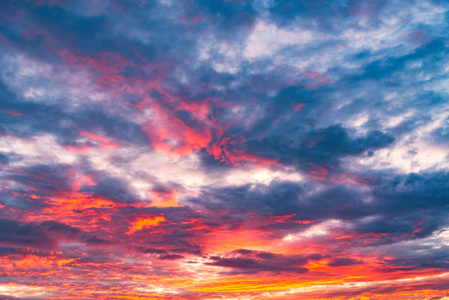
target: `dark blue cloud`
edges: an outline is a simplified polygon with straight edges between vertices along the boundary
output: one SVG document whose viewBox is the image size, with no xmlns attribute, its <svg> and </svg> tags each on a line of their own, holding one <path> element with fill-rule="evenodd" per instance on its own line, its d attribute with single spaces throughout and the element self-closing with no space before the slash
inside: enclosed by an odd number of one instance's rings
<svg viewBox="0 0 449 300">
<path fill-rule="evenodd" d="M 70 226 L 57 222 L 51 221 L 47 221 L 40 223 L 25 223 L 23 224 L 16 221 L 5 219 L 0 219 L 0 229 L 1 227 L 0 241 L 2 245 L 14 247 L 15 246 L 30 247 L 35 247 L 45 249 L 50 249 L 58 244 L 62 240 L 76 240 L 79 230 Z"/>
<path fill-rule="evenodd" d="M 328 264 L 329 266 L 334 267 L 340 267 L 349 266 L 353 265 L 362 264 L 363 262 L 359 260 L 345 257 L 336 257 L 338 258 L 333 258 Z"/>
<path fill-rule="evenodd" d="M 343 30 L 349 27 L 358 27 L 357 23 L 358 19 L 367 18 L 371 26 L 375 26 L 379 24 L 379 15 L 389 3 L 389 1 L 374 2 L 370 1 L 337 1 L 321 0 L 317 1 L 309 0 L 302 0 L 298 1 L 273 1 L 269 10 L 271 18 L 280 26 L 286 26 L 296 24 L 300 24 L 309 29 L 317 29 L 326 32 L 335 33 Z"/>
<path fill-rule="evenodd" d="M 137 202 L 139 198 L 133 192 L 126 183 L 116 178 L 112 178 L 107 176 L 101 176 L 101 174 L 96 174 L 95 178 L 97 183 L 93 186 L 86 186 L 79 191 L 83 193 L 89 194 L 96 197 L 104 197 L 104 198 L 119 202 L 130 203 Z"/>
<path fill-rule="evenodd" d="M 0 163 L 1 165 L 5 165 L 8 164 L 8 163 L 10 160 L 9 156 L 7 154 L 1 153 L 0 154 Z"/>
<path fill-rule="evenodd" d="M 370 205 L 363 202 L 361 193 L 353 190 L 348 187 L 336 185 L 328 187 L 321 186 L 321 192 L 313 193 L 317 186 L 309 184 L 301 184 L 285 181 L 287 182 L 273 182 L 268 186 L 245 186 L 215 190 L 198 198 L 192 199 L 192 203 L 200 203 L 210 209 L 227 209 L 234 214 L 244 214 L 247 212 L 252 212 L 267 216 L 273 215 L 280 216 L 295 214 L 293 220 L 312 220 L 341 219 L 345 220 L 356 219 L 363 217 L 375 212 L 374 208 Z M 293 227 L 298 227 L 297 223 Z"/>
<path fill-rule="evenodd" d="M 71 191 L 72 182 L 71 169 L 69 165 L 36 165 L 17 169 L 16 169 L 9 175 L 6 178 L 21 184 L 29 191 L 34 191 L 42 196 L 61 195 Z"/>
<path fill-rule="evenodd" d="M 261 272 L 278 273 L 285 272 L 297 274 L 307 273 L 309 270 L 303 266 L 307 263 L 308 259 L 299 255 L 295 256 L 287 256 L 265 252 L 260 252 L 244 249 L 238 249 L 224 257 L 212 256 L 208 258 L 213 262 L 205 263 L 208 265 L 229 268 L 232 270 L 228 274 L 253 274 Z"/>
</svg>

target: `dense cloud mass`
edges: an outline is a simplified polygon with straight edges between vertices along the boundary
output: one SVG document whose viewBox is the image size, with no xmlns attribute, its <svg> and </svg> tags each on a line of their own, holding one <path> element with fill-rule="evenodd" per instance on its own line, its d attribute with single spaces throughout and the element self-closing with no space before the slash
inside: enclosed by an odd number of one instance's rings
<svg viewBox="0 0 449 300">
<path fill-rule="evenodd" d="M 294 0 L 140 1 L 104 0 L 2 0 L 0 6 L 0 299 L 359 299 L 447 299 L 449 291 L 449 5 L 447 1 Z"/>
</svg>

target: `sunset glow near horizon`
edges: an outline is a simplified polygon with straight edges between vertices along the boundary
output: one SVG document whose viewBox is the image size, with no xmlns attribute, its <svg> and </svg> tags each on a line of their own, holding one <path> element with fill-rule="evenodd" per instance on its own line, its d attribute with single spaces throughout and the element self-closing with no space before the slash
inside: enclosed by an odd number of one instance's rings
<svg viewBox="0 0 449 300">
<path fill-rule="evenodd" d="M 241 0 L 157 0 L 151 1 L 97 0 L 1 0 L 0 11 L 0 299 L 194 299 L 283 299 L 449 299 L 449 2 L 441 0 L 333 0 Z"/>
</svg>

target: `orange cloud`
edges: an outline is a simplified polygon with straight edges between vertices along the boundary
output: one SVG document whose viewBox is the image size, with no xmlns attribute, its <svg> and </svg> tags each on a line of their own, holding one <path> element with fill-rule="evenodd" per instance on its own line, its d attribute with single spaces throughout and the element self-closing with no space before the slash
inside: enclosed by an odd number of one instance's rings
<svg viewBox="0 0 449 300">
<path fill-rule="evenodd" d="M 140 218 L 133 222 L 132 224 L 129 228 L 129 231 L 125 233 L 129 235 L 137 231 L 141 230 L 144 228 L 150 227 L 157 226 L 162 222 L 166 221 L 165 217 L 161 216 L 155 216 L 157 217 L 149 218 Z"/>
</svg>

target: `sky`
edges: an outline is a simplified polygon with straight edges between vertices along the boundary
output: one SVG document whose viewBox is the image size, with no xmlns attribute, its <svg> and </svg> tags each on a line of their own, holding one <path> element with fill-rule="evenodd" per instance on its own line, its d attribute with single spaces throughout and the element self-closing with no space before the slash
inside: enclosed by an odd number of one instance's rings
<svg viewBox="0 0 449 300">
<path fill-rule="evenodd" d="M 261 299 L 449 299 L 449 2 L 445 0 L 139 0 L 1 0 L 0 5 L 0 299 L 164 299 L 168 300 Z"/>
</svg>

